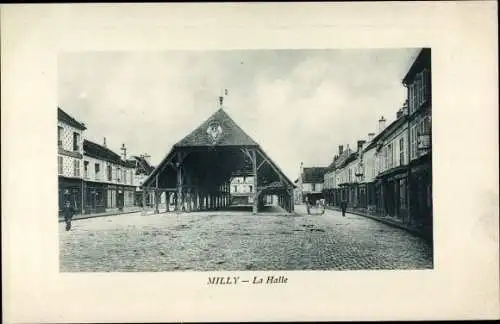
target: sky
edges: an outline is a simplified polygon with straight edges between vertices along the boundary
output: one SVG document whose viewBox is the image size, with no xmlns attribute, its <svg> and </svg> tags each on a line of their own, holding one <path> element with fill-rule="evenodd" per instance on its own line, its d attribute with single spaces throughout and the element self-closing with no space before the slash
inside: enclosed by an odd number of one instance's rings
<svg viewBox="0 0 500 324">
<path fill-rule="evenodd" d="M 338 151 L 338 145 L 356 147 L 357 140 L 366 140 L 369 132 L 378 132 L 378 121 L 383 115 L 389 125 L 396 117 L 396 113 L 406 99 L 406 91 L 401 82 L 420 49 L 330 49 L 324 50 L 171 51 L 161 52 L 77 52 L 61 54 L 58 59 L 58 106 L 87 126 L 85 138 L 101 144 L 105 136 L 109 148 L 120 154 L 120 146 L 125 143 L 128 155 L 150 154 L 153 165 L 159 164 L 174 144 L 192 131 L 218 109 L 218 97 L 225 88 L 229 93 L 224 100 L 224 110 L 257 142 L 293 182 L 298 177 L 301 161 L 306 166 L 327 166 Z"/>
</svg>

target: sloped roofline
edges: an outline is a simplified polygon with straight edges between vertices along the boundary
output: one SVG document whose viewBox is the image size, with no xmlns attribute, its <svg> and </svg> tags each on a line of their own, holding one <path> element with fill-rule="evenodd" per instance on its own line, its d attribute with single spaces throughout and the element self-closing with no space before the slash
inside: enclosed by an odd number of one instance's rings
<svg viewBox="0 0 500 324">
<path fill-rule="evenodd" d="M 84 123 L 82 123 L 78 121 L 73 117 L 71 116 L 61 108 L 59 106 L 57 107 L 58 111 L 58 120 L 61 121 L 65 122 L 71 126 L 72 126 L 82 131 L 87 129 Z"/>
<path fill-rule="evenodd" d="M 265 152 L 259 144 L 250 136 L 221 108 L 206 119 L 190 133 L 172 146 L 170 150 L 163 159 L 154 169 L 150 174 L 145 180 L 142 185 L 144 185 L 150 182 L 159 172 L 165 165 L 171 157 L 173 153 L 180 149 L 187 148 L 197 148 L 197 147 L 206 149 L 207 145 L 183 145 L 179 143 L 194 134 L 201 126 L 209 120 L 213 118 L 217 113 L 222 112 L 227 116 L 238 129 L 240 131 L 252 141 L 252 145 L 224 145 L 218 146 L 227 148 L 230 147 L 239 147 L 256 148 L 261 155 L 267 159 L 278 172 L 280 177 L 282 177 L 293 188 L 297 187 L 294 184 L 269 156 Z M 213 145 L 216 147 L 218 145 Z"/>
</svg>

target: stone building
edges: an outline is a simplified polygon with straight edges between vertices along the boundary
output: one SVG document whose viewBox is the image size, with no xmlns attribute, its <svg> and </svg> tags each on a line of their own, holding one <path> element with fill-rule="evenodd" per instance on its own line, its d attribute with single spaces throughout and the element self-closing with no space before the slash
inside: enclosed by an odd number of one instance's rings
<svg viewBox="0 0 500 324">
<path fill-rule="evenodd" d="M 254 184 L 253 177 L 249 176 L 237 176 L 232 178 L 230 182 L 230 186 L 231 204 L 234 205 L 249 205 L 253 204 L 253 198 Z"/>
<path fill-rule="evenodd" d="M 431 228 L 433 215 L 432 208 L 432 129 L 431 125 L 432 113 L 431 48 L 424 48 L 420 52 L 407 73 L 402 82 L 408 88 L 408 105 L 409 141 L 410 145 L 409 156 L 409 205 L 411 216 L 411 222 L 417 226 Z"/>
<path fill-rule="evenodd" d="M 305 198 L 308 197 L 311 203 L 315 203 L 316 200 L 324 198 L 323 190 L 324 180 L 324 175 L 327 168 L 325 167 L 304 167 L 301 162 L 299 178 L 298 179 L 296 195 L 295 194 L 296 203 L 301 203 L 305 202 Z"/>
<path fill-rule="evenodd" d="M 77 213 L 81 213 L 82 209 L 83 193 L 83 176 L 82 172 L 83 144 L 83 136 L 86 129 L 85 125 L 75 119 L 58 106 L 57 115 L 58 120 L 57 124 L 58 166 L 59 209 L 59 214 L 61 214 L 63 204 L 65 197 L 69 198 Z"/>
<path fill-rule="evenodd" d="M 135 200 L 137 184 L 135 182 L 136 165 L 130 161 L 126 161 L 126 156 L 122 157 L 108 148 L 104 139 L 103 145 L 98 144 L 88 140 L 84 140 L 83 175 L 84 181 L 85 213 L 97 213 L 113 211 L 126 211 L 132 209 L 135 204 Z"/>
</svg>

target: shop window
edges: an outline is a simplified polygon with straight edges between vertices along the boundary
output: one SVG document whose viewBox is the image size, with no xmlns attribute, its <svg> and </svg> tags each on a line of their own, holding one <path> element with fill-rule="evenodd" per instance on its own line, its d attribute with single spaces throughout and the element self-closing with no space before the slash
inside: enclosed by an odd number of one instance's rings
<svg viewBox="0 0 500 324">
<path fill-rule="evenodd" d="M 406 208 L 406 179 L 401 179 L 400 182 L 400 208 Z"/>
</svg>

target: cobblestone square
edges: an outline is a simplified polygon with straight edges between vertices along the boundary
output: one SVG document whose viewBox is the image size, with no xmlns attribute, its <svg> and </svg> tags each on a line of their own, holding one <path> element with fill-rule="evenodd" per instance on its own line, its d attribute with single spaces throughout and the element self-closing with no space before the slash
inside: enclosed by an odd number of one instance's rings
<svg viewBox="0 0 500 324">
<path fill-rule="evenodd" d="M 178 214 L 170 213 L 151 215 L 131 214 L 87 219 L 74 221 L 72 231 L 64 232 L 64 225 L 60 223 L 60 270 L 64 272 L 155 271 L 218 271 L 271 270 L 349 270 L 372 269 L 432 269 L 432 248 L 423 240 L 407 232 L 364 217 L 348 214 L 344 218 L 339 212 L 327 210 L 324 215 L 306 215 L 303 206 L 297 206 L 297 215 L 289 216 L 270 214 L 256 215 L 246 212 L 230 211 L 219 211 Z"/>
</svg>

